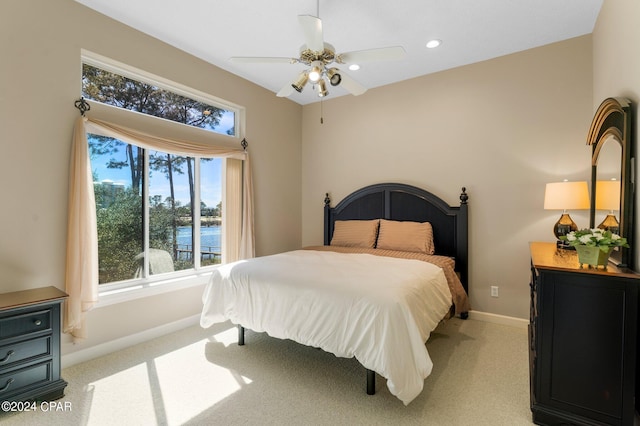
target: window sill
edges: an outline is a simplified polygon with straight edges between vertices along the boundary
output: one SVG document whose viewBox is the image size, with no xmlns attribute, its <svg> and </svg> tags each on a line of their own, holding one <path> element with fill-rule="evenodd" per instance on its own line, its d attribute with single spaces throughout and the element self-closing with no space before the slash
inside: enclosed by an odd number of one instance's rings
<svg viewBox="0 0 640 426">
<path fill-rule="evenodd" d="M 94 309 L 134 300 L 199 286 L 203 286 L 208 282 L 211 275 L 211 271 L 196 273 L 179 277 L 174 277 L 165 280 L 149 282 L 144 282 L 124 287 L 99 289 L 98 301 L 94 307 Z"/>
</svg>

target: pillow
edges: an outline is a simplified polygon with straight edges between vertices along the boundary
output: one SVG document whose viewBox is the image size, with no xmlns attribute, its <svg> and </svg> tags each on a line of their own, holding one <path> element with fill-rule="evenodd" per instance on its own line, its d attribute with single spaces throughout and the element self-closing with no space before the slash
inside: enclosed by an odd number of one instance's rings
<svg viewBox="0 0 640 426">
<path fill-rule="evenodd" d="M 330 245 L 335 246 L 351 247 L 374 248 L 375 246 L 379 224 L 379 219 L 373 220 L 351 220 L 343 221 L 337 220 L 334 224 L 334 231 Z"/>
<path fill-rule="evenodd" d="M 433 239 L 433 230 L 431 224 L 428 222 L 395 221 L 380 219 L 379 233 L 376 247 L 379 249 L 384 249 L 414 252 L 419 252 L 429 254 L 434 254 L 435 250 Z"/>
</svg>

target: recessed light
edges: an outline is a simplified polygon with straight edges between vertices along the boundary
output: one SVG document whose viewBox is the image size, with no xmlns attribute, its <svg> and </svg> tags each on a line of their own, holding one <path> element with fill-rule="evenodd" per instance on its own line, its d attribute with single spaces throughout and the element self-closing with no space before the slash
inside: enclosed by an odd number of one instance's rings
<svg viewBox="0 0 640 426">
<path fill-rule="evenodd" d="M 361 67 L 357 64 L 351 64 L 350 66 L 349 64 L 349 69 L 353 71 L 359 70 L 360 68 Z"/>
<path fill-rule="evenodd" d="M 434 40 L 431 40 L 426 43 L 426 47 L 432 49 L 430 48 L 435 48 L 441 45 L 442 41 L 437 39 L 432 39 Z"/>
</svg>

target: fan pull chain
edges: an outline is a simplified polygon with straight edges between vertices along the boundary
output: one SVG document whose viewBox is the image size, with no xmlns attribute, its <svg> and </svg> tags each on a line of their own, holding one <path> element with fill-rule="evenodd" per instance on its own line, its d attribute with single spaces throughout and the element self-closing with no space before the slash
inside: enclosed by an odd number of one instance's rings
<svg viewBox="0 0 640 426">
<path fill-rule="evenodd" d="M 320 118 L 320 123 L 323 124 L 323 101 L 321 98 L 320 103 L 320 107 L 321 111 Z"/>
</svg>

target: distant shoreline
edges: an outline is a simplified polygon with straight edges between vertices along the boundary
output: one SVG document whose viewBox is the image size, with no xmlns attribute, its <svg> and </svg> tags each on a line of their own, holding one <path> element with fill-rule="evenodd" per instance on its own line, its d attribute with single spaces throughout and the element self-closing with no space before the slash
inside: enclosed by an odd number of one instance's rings
<svg viewBox="0 0 640 426">
<path fill-rule="evenodd" d="M 220 226 L 222 223 L 222 217 L 201 217 L 200 219 L 201 225 L 212 226 Z M 179 217 L 178 224 L 181 225 L 191 225 L 192 220 L 190 216 Z"/>
</svg>

